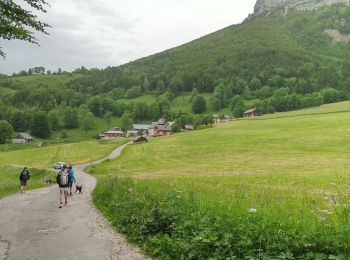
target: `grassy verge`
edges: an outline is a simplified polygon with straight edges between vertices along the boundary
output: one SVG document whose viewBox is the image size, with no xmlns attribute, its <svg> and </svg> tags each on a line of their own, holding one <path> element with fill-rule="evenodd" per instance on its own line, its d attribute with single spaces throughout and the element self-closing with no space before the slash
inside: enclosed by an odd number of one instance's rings
<svg viewBox="0 0 350 260">
<path fill-rule="evenodd" d="M 350 259 L 350 178 L 348 174 L 350 170 L 349 156 L 350 122 L 346 119 L 350 114 L 344 110 L 345 103 L 336 107 L 321 107 L 319 112 L 312 116 L 291 117 L 287 112 L 284 117 L 262 120 L 242 120 L 195 132 L 179 134 L 163 138 L 155 138 L 144 144 L 129 146 L 118 159 L 97 165 L 91 172 L 98 177 L 98 185 L 93 195 L 94 202 L 118 230 L 126 234 L 128 238 L 143 247 L 148 254 L 161 259 Z M 309 114 L 309 110 L 299 112 Z"/>
<path fill-rule="evenodd" d="M 8 166 L 0 166 L 0 198 L 17 192 L 20 190 L 19 177 L 20 173 L 22 169 Z M 40 188 L 45 186 L 45 181 L 49 179 L 53 179 L 55 177 L 55 173 L 42 169 L 29 168 L 31 174 L 31 178 L 28 182 L 28 189 L 35 189 Z"/>
</svg>

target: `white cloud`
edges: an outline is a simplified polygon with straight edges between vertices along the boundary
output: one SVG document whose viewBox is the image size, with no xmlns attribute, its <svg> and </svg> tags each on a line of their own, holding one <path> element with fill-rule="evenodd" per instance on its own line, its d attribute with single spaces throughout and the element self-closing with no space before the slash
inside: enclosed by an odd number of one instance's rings
<svg viewBox="0 0 350 260">
<path fill-rule="evenodd" d="M 40 14 L 40 18 L 52 26 L 49 30 L 50 35 L 36 34 L 41 46 L 36 46 L 18 41 L 0 42 L 7 55 L 7 59 L 0 61 L 0 73 L 10 73 L 35 66 L 43 66 L 49 69 L 56 69 L 60 67 L 66 70 L 71 70 L 82 65 L 89 67 L 105 67 L 109 65 L 114 66 L 182 44 L 230 25 L 241 22 L 253 9 L 255 0 L 234 1 L 230 0 L 207 1 L 199 0 L 136 0 L 130 1 L 114 0 L 51 0 L 47 14 Z"/>
</svg>

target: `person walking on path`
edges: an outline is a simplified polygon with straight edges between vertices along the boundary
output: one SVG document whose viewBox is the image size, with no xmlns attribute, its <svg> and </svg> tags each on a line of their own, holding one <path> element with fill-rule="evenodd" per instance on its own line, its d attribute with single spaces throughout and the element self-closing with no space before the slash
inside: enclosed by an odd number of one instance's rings
<svg viewBox="0 0 350 260">
<path fill-rule="evenodd" d="M 56 178 L 56 181 L 59 186 L 59 190 L 60 194 L 59 195 L 59 199 L 60 203 L 59 208 L 62 208 L 62 197 L 64 197 L 65 203 L 65 205 L 67 205 L 67 201 L 69 186 L 69 173 L 66 165 L 64 165 L 62 169 L 59 172 Z"/>
<path fill-rule="evenodd" d="M 70 165 L 68 170 L 69 172 L 69 184 L 70 196 L 72 196 L 72 189 L 73 183 L 77 182 L 76 181 L 74 173 L 74 169 L 73 169 L 72 165 Z"/>
<path fill-rule="evenodd" d="M 20 174 L 19 179 L 20 179 L 21 193 L 22 194 L 26 192 L 27 188 L 27 183 L 30 178 L 30 174 L 27 168 L 28 167 L 24 167 L 24 168 Z"/>
</svg>

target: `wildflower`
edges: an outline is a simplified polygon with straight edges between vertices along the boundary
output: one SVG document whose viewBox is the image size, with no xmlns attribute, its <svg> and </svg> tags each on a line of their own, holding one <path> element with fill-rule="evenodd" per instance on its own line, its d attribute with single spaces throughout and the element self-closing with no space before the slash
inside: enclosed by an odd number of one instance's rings
<svg viewBox="0 0 350 260">
<path fill-rule="evenodd" d="M 255 208 L 250 208 L 248 211 L 251 213 L 256 213 L 257 211 L 257 209 Z"/>
</svg>

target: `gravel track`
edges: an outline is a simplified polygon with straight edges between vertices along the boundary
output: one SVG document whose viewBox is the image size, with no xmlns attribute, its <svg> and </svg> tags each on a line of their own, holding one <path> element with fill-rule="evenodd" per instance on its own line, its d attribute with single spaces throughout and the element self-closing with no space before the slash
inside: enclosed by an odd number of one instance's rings
<svg viewBox="0 0 350 260">
<path fill-rule="evenodd" d="M 29 191 L 25 194 L 16 194 L 0 200 L 0 259 L 28 259 L 32 260 L 51 259 L 134 259 L 149 259 L 137 248 L 127 243 L 124 237 L 116 232 L 104 218 L 100 212 L 96 210 L 91 200 L 91 193 L 96 185 L 96 179 L 82 170 L 89 164 L 75 165 L 75 173 L 78 184 L 83 184 L 83 195 L 76 193 L 68 199 L 68 205 L 59 210 L 58 205 L 58 185 L 37 190 Z M 123 145 L 112 152 L 106 159 L 116 158 L 127 145 Z M 101 163 L 103 159 L 92 164 Z"/>
</svg>

